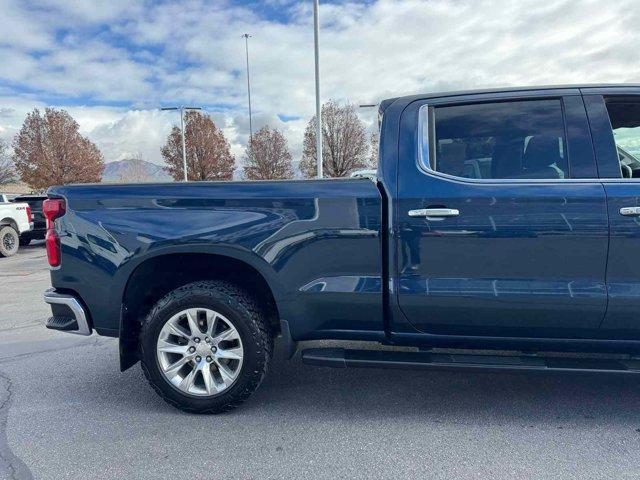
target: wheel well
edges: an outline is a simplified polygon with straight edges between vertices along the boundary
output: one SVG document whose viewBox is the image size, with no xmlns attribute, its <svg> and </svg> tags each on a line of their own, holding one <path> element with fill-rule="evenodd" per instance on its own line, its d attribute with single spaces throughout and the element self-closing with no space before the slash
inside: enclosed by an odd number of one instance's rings
<svg viewBox="0 0 640 480">
<path fill-rule="evenodd" d="M 123 358 L 135 353 L 137 358 L 138 333 L 142 319 L 158 300 L 171 291 L 183 285 L 202 280 L 223 279 L 233 283 L 253 294 L 264 310 L 274 335 L 280 332 L 279 314 L 273 293 L 265 278 L 253 267 L 242 261 L 221 255 L 189 253 L 185 254 L 172 254 L 155 257 L 144 262 L 136 268 L 128 280 L 123 297 L 123 316 L 121 328 L 121 369 L 128 368 L 134 358 L 130 357 L 128 362 Z"/>
<path fill-rule="evenodd" d="M 13 227 L 17 232 L 18 230 L 18 226 L 16 222 L 11 218 L 5 218 L 1 220 L 0 221 L 0 226 L 8 226 L 6 225 Z"/>
</svg>

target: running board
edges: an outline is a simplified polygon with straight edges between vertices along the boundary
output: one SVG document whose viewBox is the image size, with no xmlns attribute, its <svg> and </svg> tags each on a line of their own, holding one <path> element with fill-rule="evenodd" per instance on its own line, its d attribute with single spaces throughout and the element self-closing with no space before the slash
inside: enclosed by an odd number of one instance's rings
<svg viewBox="0 0 640 480">
<path fill-rule="evenodd" d="M 539 372 L 570 372 L 636 374 L 640 374 L 640 359 L 617 359 L 570 357 L 516 356 L 486 355 L 458 353 L 453 354 L 441 353 L 373 350 L 359 350 L 334 348 L 303 349 L 302 356 L 303 363 L 310 365 L 344 368 L 348 367 L 371 368 L 389 368 L 423 370 L 461 370 L 487 372 L 522 371 Z"/>
</svg>

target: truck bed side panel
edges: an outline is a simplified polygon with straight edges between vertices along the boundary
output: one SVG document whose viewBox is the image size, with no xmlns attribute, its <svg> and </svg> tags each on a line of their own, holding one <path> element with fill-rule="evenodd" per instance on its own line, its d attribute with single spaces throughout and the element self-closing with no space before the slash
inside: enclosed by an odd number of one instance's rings
<svg viewBox="0 0 640 480">
<path fill-rule="evenodd" d="M 249 263 L 263 275 L 272 288 L 282 318 L 289 321 L 296 339 L 334 337 L 349 331 L 379 332 L 383 331 L 381 283 L 381 199 L 376 186 L 368 180 L 316 181 L 126 185 L 89 185 L 53 188 L 49 193 L 67 198 L 67 214 L 57 221 L 63 251 L 62 268 L 51 271 L 53 287 L 77 292 L 89 308 L 94 326 L 100 333 L 117 334 L 123 295 L 127 281 L 133 271 L 148 258 L 175 253 L 197 253 L 227 255 Z"/>
</svg>

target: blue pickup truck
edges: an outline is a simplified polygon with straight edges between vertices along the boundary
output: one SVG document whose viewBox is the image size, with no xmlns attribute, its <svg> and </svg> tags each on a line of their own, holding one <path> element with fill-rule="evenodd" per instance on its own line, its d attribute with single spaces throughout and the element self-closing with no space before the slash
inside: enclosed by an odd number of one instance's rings
<svg viewBox="0 0 640 480">
<path fill-rule="evenodd" d="M 294 355 L 298 341 L 323 339 L 368 341 L 388 346 L 374 349 L 312 348 L 301 351 L 303 362 L 319 366 L 436 369 L 640 373 L 640 257 L 634 253 L 640 242 L 640 85 L 520 88 L 418 95 L 386 100 L 380 104 L 380 162 L 376 179 L 113 185 L 76 185 L 50 188 L 44 210 L 48 223 L 46 244 L 53 288 L 44 293 L 53 313 L 46 327 L 62 331 L 118 337 L 122 371 L 140 361 L 148 381 L 166 401 L 185 411 L 215 413 L 235 407 L 257 389 L 270 363 L 275 337 L 281 337 L 286 353 Z"/>
</svg>

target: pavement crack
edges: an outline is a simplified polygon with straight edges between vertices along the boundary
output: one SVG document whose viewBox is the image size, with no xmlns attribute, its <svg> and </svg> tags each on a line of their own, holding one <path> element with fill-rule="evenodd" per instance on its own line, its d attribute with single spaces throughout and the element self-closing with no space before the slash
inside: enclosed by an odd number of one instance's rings
<svg viewBox="0 0 640 480">
<path fill-rule="evenodd" d="M 73 349 L 89 346 L 98 347 L 108 343 L 110 339 L 106 339 L 95 336 L 93 339 L 68 345 L 62 346 L 63 347 L 50 348 L 28 353 L 24 353 L 16 355 L 12 355 L 4 358 L 0 357 L 0 365 L 4 365 L 19 361 L 27 357 L 35 357 L 35 356 L 53 352 L 58 352 Z"/>
<path fill-rule="evenodd" d="M 9 409 L 13 394 L 13 384 L 9 376 L 0 370 L 0 474 L 4 468 L 7 472 L 11 480 L 33 480 L 33 475 L 29 469 L 20 458 L 15 455 L 9 446 L 6 433 Z"/>
</svg>

